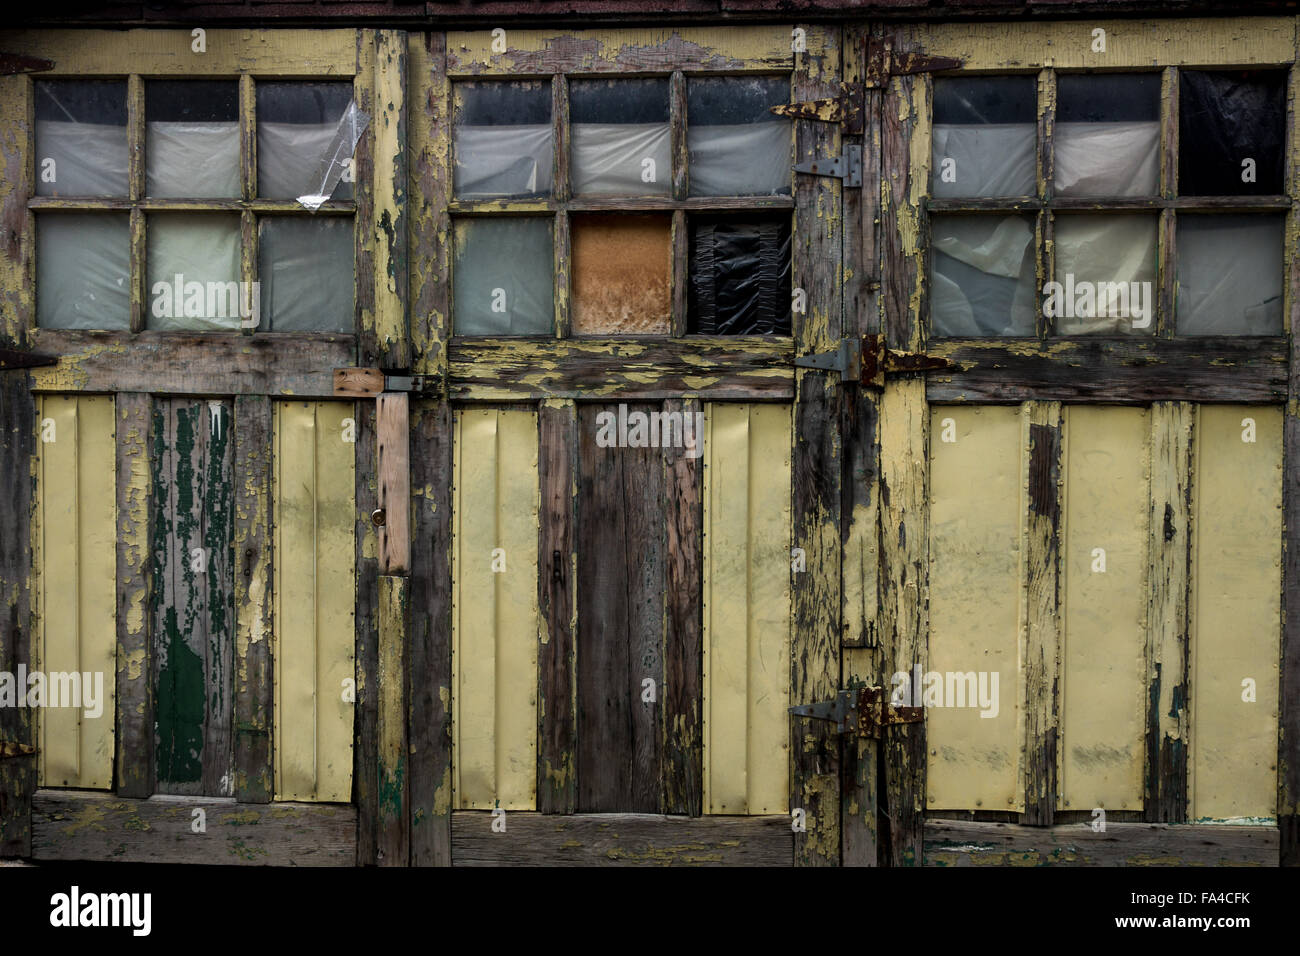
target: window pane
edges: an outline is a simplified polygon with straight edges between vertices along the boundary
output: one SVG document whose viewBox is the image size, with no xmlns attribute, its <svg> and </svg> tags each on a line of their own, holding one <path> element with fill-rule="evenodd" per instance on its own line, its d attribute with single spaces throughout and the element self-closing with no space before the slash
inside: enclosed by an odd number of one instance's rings
<svg viewBox="0 0 1300 956">
<path fill-rule="evenodd" d="M 1177 301 L 1177 333 L 1190 335 L 1283 335 L 1282 295 L 1284 217 L 1275 215 L 1178 215 L 1176 229 L 1178 276 Z"/>
<path fill-rule="evenodd" d="M 262 315 L 268 318 L 257 327 L 264 331 L 283 332 L 287 331 L 354 332 L 354 235 L 351 217 L 268 217 L 259 220 L 259 295 Z"/>
<path fill-rule="evenodd" d="M 1283 165 L 1286 107 L 1285 74 L 1280 72 L 1180 72 L 1179 194 L 1184 195 L 1274 195 L 1283 193 Z"/>
<path fill-rule="evenodd" d="M 316 193 L 321 187 L 317 170 L 328 152 L 353 95 L 352 83 L 289 82 L 285 83 L 258 83 L 256 91 L 257 159 L 257 194 L 264 198 L 292 199 Z M 340 180 L 331 197 L 336 200 L 353 199 L 353 183 Z"/>
<path fill-rule="evenodd" d="M 177 331 L 238 331 L 241 327 L 241 312 L 251 312 L 252 294 L 240 286 L 240 220 L 238 215 L 219 213 L 164 213 L 149 215 L 146 224 L 147 281 L 149 293 L 148 328 Z"/>
<path fill-rule="evenodd" d="M 548 335 L 554 332 L 554 275 L 553 224 L 550 218 L 503 218 L 499 219 L 462 219 L 456 221 L 453 284 L 455 333 L 462 335 Z"/>
<path fill-rule="evenodd" d="M 1058 112 L 1053 136 L 1055 192 L 1061 196 L 1155 196 L 1158 192 L 1158 174 L 1161 77 L 1157 74 L 1119 75 L 1101 74 L 1097 75 L 1063 75 L 1058 78 Z"/>
<path fill-rule="evenodd" d="M 121 81 L 39 81 L 35 83 L 36 155 L 36 194 L 43 196 L 126 196 L 128 192 L 128 168 L 126 83 Z"/>
<path fill-rule="evenodd" d="M 236 198 L 240 196 L 238 106 L 237 83 L 230 81 L 155 81 L 146 85 L 146 164 L 147 196 L 161 198 Z"/>
<path fill-rule="evenodd" d="M 130 325 L 129 215 L 125 213 L 86 214 L 59 214 L 38 214 L 37 221 L 37 325 L 46 328 L 111 330 L 128 330 Z"/>
<path fill-rule="evenodd" d="M 931 221 L 932 239 L 932 261 L 931 326 L 935 336 L 1023 336 L 1035 333 L 1035 276 L 1034 231 L 1032 218 L 1021 216 L 933 216 Z"/>
<path fill-rule="evenodd" d="M 574 81 L 570 86 L 571 154 L 572 187 L 575 194 L 636 195 L 669 195 L 672 173 L 667 79 Z"/>
<path fill-rule="evenodd" d="M 1033 77 L 954 77 L 934 79 L 932 162 L 932 193 L 937 198 L 1027 196 L 1036 194 L 1036 86 Z"/>
<path fill-rule="evenodd" d="M 1049 285 L 1043 308 L 1060 334 L 1154 334 L 1157 218 L 1149 215 L 1100 215 L 1058 216 L 1055 222 L 1056 283 Z"/>
<path fill-rule="evenodd" d="M 792 130 L 790 121 L 771 113 L 769 107 L 790 102 L 790 83 L 787 77 L 708 77 L 688 80 L 687 101 L 690 194 L 694 196 L 791 194 Z"/>
<path fill-rule="evenodd" d="M 572 224 L 573 288 L 572 306 L 574 331 L 578 334 L 668 334 L 670 327 L 671 218 L 667 216 L 575 216 Z"/>
<path fill-rule="evenodd" d="M 691 220 L 689 332 L 699 334 L 791 334 L 791 229 L 789 215 L 773 217 L 701 217 Z"/>
<path fill-rule="evenodd" d="M 454 192 L 458 198 L 519 198 L 547 196 L 552 192 L 553 136 L 550 83 L 536 81 L 516 83 L 469 83 L 456 85 L 456 121 L 454 133 Z"/>
</svg>

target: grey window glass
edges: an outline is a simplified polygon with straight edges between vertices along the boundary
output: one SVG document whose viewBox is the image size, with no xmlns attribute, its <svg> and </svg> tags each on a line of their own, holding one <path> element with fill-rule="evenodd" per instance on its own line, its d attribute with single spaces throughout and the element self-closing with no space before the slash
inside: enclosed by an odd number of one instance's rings
<svg viewBox="0 0 1300 956">
<path fill-rule="evenodd" d="M 130 325 L 130 298 L 129 215 L 125 213 L 43 213 L 37 215 L 36 306 L 38 326 L 46 328 L 108 330 L 128 330 Z"/>
<path fill-rule="evenodd" d="M 667 79 L 629 79 L 625 80 L 575 80 L 570 86 L 571 175 L 573 192 L 578 195 L 588 194 L 650 196 L 668 195 L 671 190 L 671 144 Z"/>
<path fill-rule="evenodd" d="M 122 81 L 38 81 L 34 84 L 36 135 L 36 194 L 41 196 L 84 197 L 120 197 L 128 195 L 128 168 L 126 83 Z"/>
<path fill-rule="evenodd" d="M 353 85 L 345 82 L 258 82 L 256 90 L 257 159 L 257 193 L 260 197 L 278 199 L 296 199 L 300 196 L 313 194 L 322 186 L 319 181 L 312 182 L 323 156 L 329 151 L 340 122 L 353 97 Z M 344 200 L 353 198 L 353 184 L 341 179 L 330 198 Z"/>
<path fill-rule="evenodd" d="M 1159 74 L 1099 75 L 1063 75 L 1058 78 L 1058 107 L 1053 136 L 1054 154 L 1054 189 L 1058 196 L 1153 196 L 1157 194 L 1160 127 L 1160 78 Z"/>
<path fill-rule="evenodd" d="M 233 81 L 167 81 L 147 82 L 145 93 L 146 131 L 146 194 L 158 198 L 238 198 L 241 194 L 239 169 L 240 155 L 237 83 Z"/>
<path fill-rule="evenodd" d="M 453 272 L 454 330 L 458 335 L 550 335 L 554 328 L 554 261 L 552 220 L 537 218 L 493 218 L 456 220 Z"/>
<path fill-rule="evenodd" d="M 553 136 L 550 83 L 535 81 L 515 83 L 464 83 L 455 86 L 454 167 L 454 192 L 457 197 L 470 199 L 542 197 L 552 192 Z"/>
<path fill-rule="evenodd" d="M 1178 214 L 1176 229 L 1177 261 L 1177 333 L 1187 335 L 1283 335 L 1283 273 L 1284 217 L 1277 215 L 1206 215 Z"/>
<path fill-rule="evenodd" d="M 704 77 L 687 81 L 687 136 L 690 194 L 698 196 L 791 194 L 792 128 L 790 121 L 772 113 L 768 107 L 790 103 L 790 80 L 785 77 Z"/>
<path fill-rule="evenodd" d="M 931 189 L 936 198 L 1031 196 L 1036 193 L 1036 86 L 1033 78 L 1026 76 L 994 77 L 941 77 L 934 80 Z"/>
<path fill-rule="evenodd" d="M 146 224 L 147 285 L 147 328 L 174 331 L 239 331 L 243 314 L 250 310 L 253 299 L 252 290 L 240 286 L 240 220 L 238 215 L 223 213 L 160 213 L 149 215 Z"/>
<path fill-rule="evenodd" d="M 355 331 L 354 306 L 354 232 L 351 217 L 266 217 L 259 220 L 259 272 L 262 330 L 275 332 L 308 331 L 351 333 Z"/>
<path fill-rule="evenodd" d="M 1155 334 L 1157 218 L 1146 214 L 1123 215 L 1085 214 L 1081 215 L 1058 215 L 1055 220 L 1055 283 L 1045 295 L 1044 308 L 1050 310 L 1055 331 L 1061 334 Z"/>
<path fill-rule="evenodd" d="M 1025 216 L 945 216 L 931 218 L 931 328 L 936 337 L 1027 336 L 1035 333 L 1036 300 L 1033 222 Z"/>
</svg>

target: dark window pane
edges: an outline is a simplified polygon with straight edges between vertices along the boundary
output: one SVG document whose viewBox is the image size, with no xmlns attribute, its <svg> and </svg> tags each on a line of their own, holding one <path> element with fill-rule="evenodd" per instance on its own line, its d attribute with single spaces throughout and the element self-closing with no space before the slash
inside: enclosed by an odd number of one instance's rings
<svg viewBox="0 0 1300 956">
<path fill-rule="evenodd" d="M 790 83 L 787 77 L 706 77 L 687 81 L 689 176 L 691 195 L 760 195 L 791 193 L 792 133 L 790 121 L 771 113 L 769 107 L 790 102 Z"/>
<path fill-rule="evenodd" d="M 530 218 L 456 220 L 453 283 L 455 333 L 461 335 L 549 335 L 554 331 L 554 275 L 553 224 L 551 219 Z"/>
<path fill-rule="evenodd" d="M 552 189 L 553 139 L 550 83 L 535 81 L 516 83 L 469 83 L 456 85 L 456 121 L 454 133 L 455 172 L 454 177 L 455 196 L 462 198 L 524 198 L 550 195 Z"/>
<path fill-rule="evenodd" d="M 240 219 L 238 215 L 223 213 L 158 213 L 149 215 L 146 222 L 148 328 L 175 331 L 238 331 L 242 324 L 241 305 L 252 305 L 252 290 L 240 286 Z"/>
<path fill-rule="evenodd" d="M 1054 133 L 1054 185 L 1057 196 L 1155 196 L 1158 192 L 1160 75 L 1156 74 L 1063 75 L 1058 78 L 1058 110 Z"/>
<path fill-rule="evenodd" d="M 663 215 L 593 215 L 574 217 L 572 227 L 572 303 L 573 325 L 575 334 L 668 334 L 670 327 L 671 218 Z"/>
<path fill-rule="evenodd" d="M 1035 82 L 1032 77 L 945 77 L 934 80 L 934 121 L 932 131 L 932 193 L 939 198 L 1024 196 L 1036 194 L 1036 127 Z"/>
<path fill-rule="evenodd" d="M 1285 74 L 1280 72 L 1180 72 L 1179 193 L 1183 195 L 1275 195 L 1283 193 L 1283 174 L 1286 110 Z"/>
<path fill-rule="evenodd" d="M 354 243 L 353 222 L 350 217 L 269 217 L 259 220 L 259 292 L 262 320 L 258 328 L 271 332 L 308 331 L 354 333 Z"/>
<path fill-rule="evenodd" d="M 1022 216 L 933 216 L 931 221 L 932 257 L 931 327 L 936 336 L 972 337 L 1033 335 L 1035 328 L 1035 286 L 1034 231 L 1032 220 Z"/>
<path fill-rule="evenodd" d="M 42 213 L 37 216 L 36 305 L 38 326 L 46 328 L 112 330 L 128 330 L 130 325 L 129 215 L 125 213 Z"/>
<path fill-rule="evenodd" d="M 153 81 L 146 84 L 146 164 L 147 196 L 163 198 L 238 198 L 241 194 L 239 171 L 238 84 L 233 81 Z"/>
<path fill-rule="evenodd" d="M 1282 335 L 1284 217 L 1277 215 L 1178 215 L 1176 231 L 1178 274 L 1177 303 L 1177 333 L 1187 335 Z"/>
<path fill-rule="evenodd" d="M 1055 221 L 1055 283 L 1045 295 L 1044 307 L 1058 334 L 1154 334 L 1155 327 L 1157 218 L 1145 214 L 1125 215 L 1087 214 L 1058 216 Z"/>
<path fill-rule="evenodd" d="M 791 334 L 791 229 L 789 216 L 771 217 L 698 217 L 691 223 L 689 331 L 696 334 Z"/>
<path fill-rule="evenodd" d="M 289 82 L 283 83 L 258 82 L 256 91 L 258 195 L 265 198 L 296 199 L 300 196 L 315 194 L 321 187 L 317 172 L 323 158 L 329 152 L 340 123 L 353 97 L 352 83 Z M 353 198 L 353 184 L 342 179 L 333 192 L 331 199 L 341 200 Z"/>
<path fill-rule="evenodd" d="M 126 83 L 122 81 L 39 81 L 34 84 L 36 131 L 36 194 L 44 196 L 126 196 L 128 192 L 128 172 Z"/>
<path fill-rule="evenodd" d="M 574 194 L 634 195 L 639 196 L 668 195 L 671 187 L 671 145 L 667 79 L 632 79 L 628 80 L 576 80 L 570 86 L 571 177 Z"/>
</svg>

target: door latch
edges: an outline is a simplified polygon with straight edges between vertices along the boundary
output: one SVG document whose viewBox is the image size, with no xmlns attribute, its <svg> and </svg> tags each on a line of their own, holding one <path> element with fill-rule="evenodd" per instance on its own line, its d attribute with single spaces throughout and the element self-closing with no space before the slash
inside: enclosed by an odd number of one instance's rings
<svg viewBox="0 0 1300 956">
<path fill-rule="evenodd" d="M 855 735 L 860 738 L 880 739 L 885 726 L 923 722 L 923 707 L 899 706 L 891 704 L 887 690 L 864 686 L 840 691 L 833 700 L 814 704 L 793 706 L 788 709 L 792 715 L 834 722 L 838 733 Z"/>
<path fill-rule="evenodd" d="M 884 386 L 886 373 L 910 373 L 957 368 L 954 363 L 946 359 L 921 353 L 895 351 L 886 347 L 884 335 L 876 334 L 859 339 L 844 339 L 835 351 L 814 354 L 795 358 L 795 366 L 840 372 L 842 381 L 856 381 L 861 385 L 879 388 Z"/>
</svg>

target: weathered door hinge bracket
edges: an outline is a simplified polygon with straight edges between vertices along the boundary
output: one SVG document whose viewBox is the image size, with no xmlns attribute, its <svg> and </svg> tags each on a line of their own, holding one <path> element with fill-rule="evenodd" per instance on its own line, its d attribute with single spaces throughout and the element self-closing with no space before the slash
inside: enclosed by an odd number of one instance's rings
<svg viewBox="0 0 1300 956">
<path fill-rule="evenodd" d="M 795 358 L 795 366 L 830 371 L 840 371 L 841 381 L 855 381 L 864 386 L 880 388 L 884 386 L 886 373 L 912 373 L 955 368 L 955 364 L 946 359 L 921 353 L 899 352 L 886 348 L 884 335 L 876 334 L 859 339 L 843 339 L 837 350 Z"/>
<path fill-rule="evenodd" d="M 54 69 L 54 64 L 51 60 L 17 54 L 13 54 L 0 52 L 0 75 L 13 75 L 22 73 L 43 72 Z"/>
<path fill-rule="evenodd" d="M 914 51 L 896 51 L 893 47 L 893 40 L 869 37 L 866 44 L 867 50 L 864 86 L 868 88 L 878 88 L 886 86 L 891 76 L 907 75 L 956 69 L 962 66 L 963 61 L 953 57 L 934 56 Z"/>
<path fill-rule="evenodd" d="M 896 706 L 890 702 L 888 692 L 884 689 L 864 686 L 840 691 L 832 701 L 793 706 L 788 709 L 792 715 L 834 722 L 838 733 L 856 735 L 857 737 L 879 739 L 886 726 L 923 722 L 923 707 Z"/>
<path fill-rule="evenodd" d="M 0 759 L 8 759 L 26 756 L 31 756 L 37 754 L 37 749 L 33 746 L 25 744 L 7 741 L 0 742 Z"/>
<path fill-rule="evenodd" d="M 840 123 L 848 134 L 860 134 L 862 130 L 863 89 L 860 84 L 843 84 L 840 96 L 773 106 L 768 109 L 774 114 L 792 119 L 799 119 L 833 123 Z"/>
<path fill-rule="evenodd" d="M 54 366 L 58 364 L 58 356 L 8 349 L 0 349 L 0 370 L 19 369 Z"/>
<path fill-rule="evenodd" d="M 809 174 L 834 177 L 843 179 L 846 186 L 861 187 L 863 170 L 862 147 L 858 145 L 845 145 L 843 155 L 795 164 L 793 168 L 797 172 Z"/>
<path fill-rule="evenodd" d="M 444 390 L 441 376 L 419 375 L 388 375 L 378 368 L 340 368 L 334 370 L 334 393 L 335 397 L 372 398 L 384 392 L 406 392 L 424 396 L 440 396 Z"/>
</svg>

